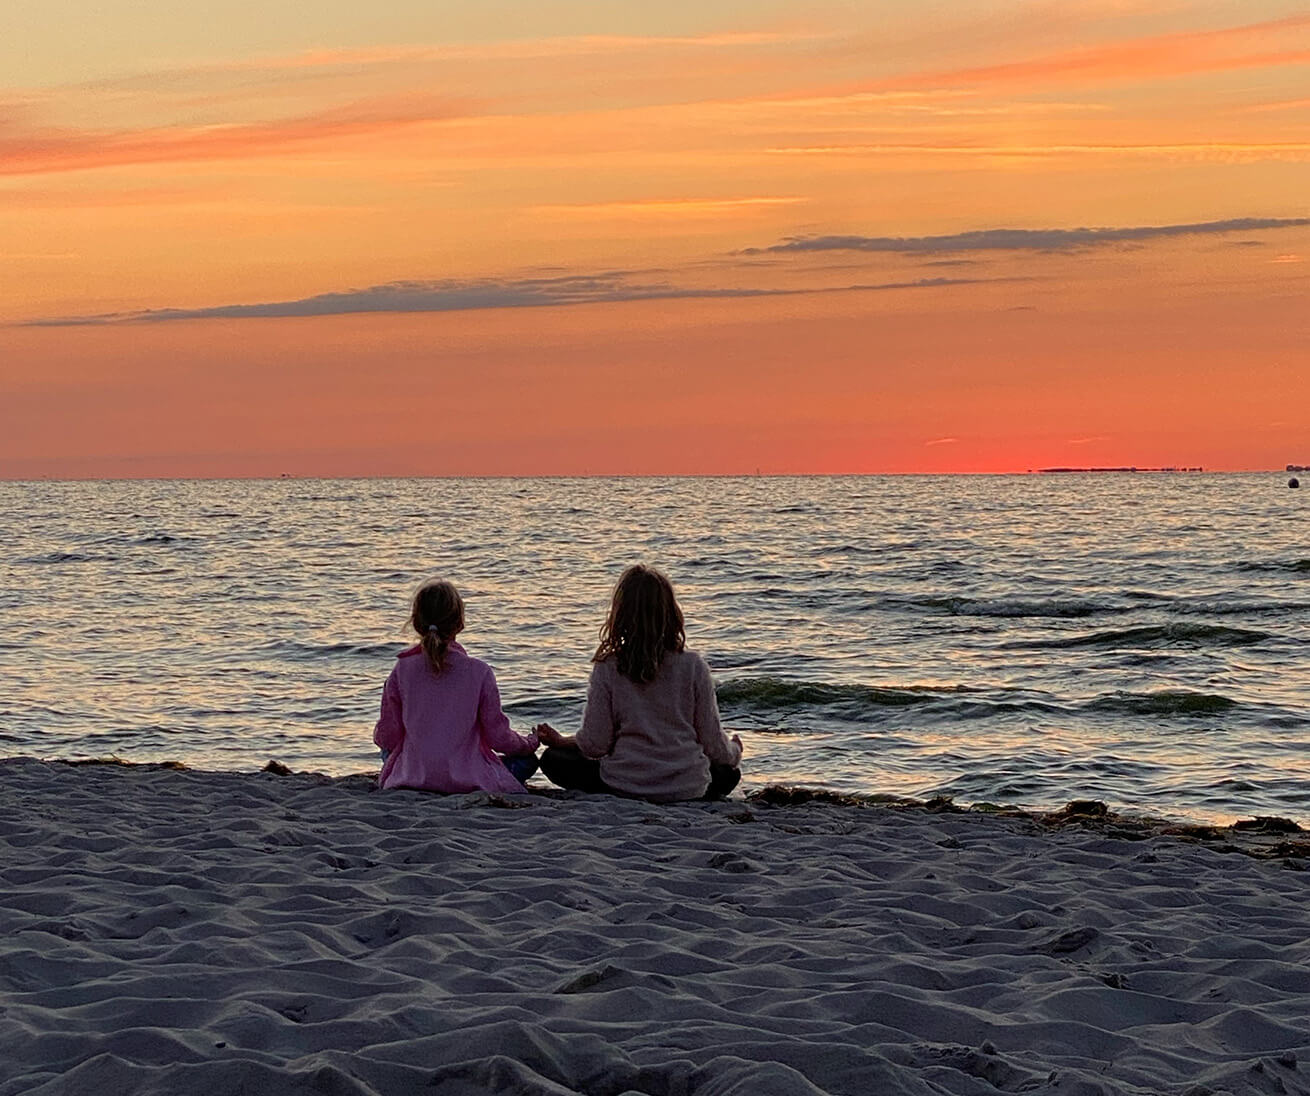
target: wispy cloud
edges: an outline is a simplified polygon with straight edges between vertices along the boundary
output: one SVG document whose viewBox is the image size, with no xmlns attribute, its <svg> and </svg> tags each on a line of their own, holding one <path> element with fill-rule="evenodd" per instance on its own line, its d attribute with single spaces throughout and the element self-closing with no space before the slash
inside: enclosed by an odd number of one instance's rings
<svg viewBox="0 0 1310 1096">
<path fill-rule="evenodd" d="M 1240 218 L 1221 221 L 1153 226 L 1057 229 L 1023 229 L 1005 228 L 977 230 L 945 235 L 916 237 L 878 237 L 851 235 L 832 235 L 790 238 L 768 247 L 747 249 L 741 254 L 841 251 L 884 252 L 908 254 L 950 252 L 1005 251 L 1064 251 L 1116 243 L 1135 242 L 1191 236 L 1283 229 L 1310 226 L 1309 218 Z"/>
<path fill-rule="evenodd" d="M 483 119 L 491 129 L 498 156 L 513 155 L 525 133 L 503 134 L 504 126 L 540 132 L 542 125 L 531 120 L 549 115 L 550 152 L 559 155 L 559 129 L 584 127 L 583 118 L 671 103 L 684 107 L 714 88 L 714 98 L 729 88 L 744 95 L 776 90 L 788 68 L 775 59 L 807 51 L 807 44 L 831 35 L 770 31 L 683 36 L 588 35 L 481 43 L 325 50 L 168 69 L 26 92 L 0 92 L 0 177 L 132 166 L 247 159 L 297 152 L 309 142 L 341 142 L 419 124 Z M 609 150 L 609 133 L 596 137 L 597 151 Z"/>
<path fill-rule="evenodd" d="M 1112 106 L 1102 102 L 1013 99 L 981 101 L 978 90 L 973 88 L 926 87 L 911 89 L 864 90 L 793 97 L 781 95 L 701 103 L 701 107 L 712 107 L 744 117 L 777 114 L 788 120 L 800 116 L 806 119 L 843 118 L 857 112 L 875 111 L 882 116 L 927 116 L 949 118 L 984 118 L 990 116 L 1012 119 L 1016 116 L 1060 116 L 1110 113 Z"/>
<path fill-rule="evenodd" d="M 802 295 L 820 293 L 885 291 L 943 287 L 976 283 L 985 279 L 926 278 L 909 281 L 849 285 L 820 288 L 691 287 L 664 282 L 636 282 L 628 271 L 614 271 L 591 274 L 512 279 L 402 281 L 290 300 L 193 308 L 170 308 L 76 316 L 49 317 L 28 321 L 20 326 L 39 327 L 98 326 L 124 324 L 149 324 L 191 320 L 311 317 L 366 313 L 431 313 L 514 308 L 551 307 L 653 300 L 746 298 Z"/>
<path fill-rule="evenodd" d="M 919 72 L 879 83 L 883 86 L 980 86 L 1064 83 L 1094 83 L 1125 79 L 1140 81 L 1211 71 L 1224 71 L 1303 64 L 1310 60 L 1310 48 L 1286 48 L 1287 36 L 1310 29 L 1310 14 L 1300 14 L 1283 18 L 1201 31 L 1176 32 L 1126 39 L 1009 62 L 948 70 Z M 1262 42 L 1277 43 L 1280 49 L 1251 49 Z"/>
<path fill-rule="evenodd" d="M 1131 156 L 1234 163 L 1268 160 L 1303 161 L 1310 157 L 1310 142 L 1079 143 L 1015 144 L 989 144 L 961 141 L 954 143 L 863 143 L 796 145 L 772 147 L 766 150 L 769 154 L 793 156 L 943 156 L 977 158 L 1034 159 L 1068 156 Z"/>
<path fill-rule="evenodd" d="M 679 36 L 579 36 L 454 45 L 401 45 L 249 58 L 48 89 L 0 101 L 0 177 L 141 165 L 238 160 L 297 152 L 311 142 L 346 141 L 421 123 L 479 119 L 484 142 L 500 160 L 515 155 L 593 155 L 686 144 L 812 155 L 1066 156 L 1095 154 L 1230 158 L 1310 158 L 1307 142 L 1174 144 L 998 143 L 973 126 L 977 147 L 918 124 L 1004 121 L 994 138 L 1015 134 L 1015 116 L 1088 116 L 1112 110 L 1111 103 L 1026 99 L 1022 93 L 1063 81 L 1086 85 L 1122 78 L 1145 80 L 1213 69 L 1291 65 L 1310 61 L 1310 14 L 1233 27 L 1123 39 L 1076 50 L 945 70 L 920 62 L 911 70 L 864 80 L 855 74 L 880 71 L 885 42 L 828 32 L 770 31 Z M 887 143 L 846 143 L 870 120 Z M 911 122 L 926 136 L 922 144 L 894 139 Z M 837 69 L 825 50 L 858 50 Z M 437 149 L 407 147 L 398 155 L 431 158 Z M 636 216 L 641 211 L 616 203 L 610 210 Z M 469 164 L 470 156 L 451 155 L 450 164 Z M 1071 122 L 1059 135 L 1078 136 Z M 904 123 L 888 131 L 888 118 Z"/>
<path fill-rule="evenodd" d="M 591 35 L 551 36 L 480 42 L 405 45 L 309 50 L 291 54 L 260 56 L 95 80 L 79 85 L 90 90 L 113 90 L 151 87 L 167 81 L 191 82 L 198 77 L 229 74 L 275 76 L 305 70 L 348 70 L 356 72 L 364 68 L 463 61 L 520 61 L 564 59 L 594 55 L 637 54 L 659 55 L 682 50 L 715 51 L 729 49 L 749 50 L 779 46 L 796 47 L 837 37 L 834 32 L 764 31 L 742 31 L 693 35 Z"/>
<path fill-rule="evenodd" d="M 751 213 L 770 208 L 806 203 L 808 198 L 796 196 L 773 197 L 697 198 L 657 199 L 570 204 L 553 204 L 536 206 L 533 211 L 549 215 L 590 217 L 595 216 L 679 217 L 688 216 L 719 216 L 737 213 Z"/>
<path fill-rule="evenodd" d="M 468 116 L 471 107 L 468 101 L 441 99 L 428 95 L 407 95 L 354 103 L 349 106 L 275 121 L 240 124 L 159 127 L 154 129 L 115 131 L 53 129 L 7 133 L 0 127 L 0 175 L 24 175 L 142 164 L 233 159 L 277 153 L 306 143 L 366 135 L 424 122 L 441 121 Z"/>
<path fill-rule="evenodd" d="M 1238 109 L 1242 113 L 1266 113 L 1287 110 L 1294 110 L 1310 108 L 1310 98 L 1300 98 L 1291 100 L 1281 100 L 1248 105 Z"/>
</svg>

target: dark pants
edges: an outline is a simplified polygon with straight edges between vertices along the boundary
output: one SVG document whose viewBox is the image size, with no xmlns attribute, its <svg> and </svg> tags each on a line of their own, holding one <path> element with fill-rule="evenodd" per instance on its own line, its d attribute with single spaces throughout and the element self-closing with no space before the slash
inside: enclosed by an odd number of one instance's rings
<svg viewBox="0 0 1310 1096">
<path fill-rule="evenodd" d="M 613 788 L 606 784 L 601 777 L 599 761 L 585 757 L 576 747 L 549 747 L 540 756 L 540 771 L 553 783 L 563 788 L 592 793 L 605 793 L 634 798 L 640 798 Z M 710 763 L 710 784 L 703 799 L 720 799 L 725 797 L 737 786 L 742 776 L 737 767 Z"/>
<path fill-rule="evenodd" d="M 539 760 L 535 754 L 526 754 L 524 755 L 500 756 L 501 760 L 510 773 L 521 783 L 525 783 L 539 769 Z"/>
</svg>

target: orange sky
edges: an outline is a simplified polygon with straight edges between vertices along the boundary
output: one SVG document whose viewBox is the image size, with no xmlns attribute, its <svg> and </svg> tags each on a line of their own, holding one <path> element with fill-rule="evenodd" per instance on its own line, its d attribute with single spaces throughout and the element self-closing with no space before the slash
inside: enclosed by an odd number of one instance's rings
<svg viewBox="0 0 1310 1096">
<path fill-rule="evenodd" d="M 289 3 L 233 4 L 231 25 L 206 29 L 173 5 L 150 15 L 137 0 L 18 0 L 21 33 L 0 49 L 0 231 L 0 477 L 453 474 L 1009 471 L 1054 465 L 1178 464 L 1257 469 L 1310 459 L 1310 10 L 1285 3 L 1154 3 L 1114 0 L 813 7 L 789 2 L 661 5 L 659 12 L 558 2 L 433 6 L 399 1 L 372 23 L 330 0 L 310 27 Z"/>
</svg>

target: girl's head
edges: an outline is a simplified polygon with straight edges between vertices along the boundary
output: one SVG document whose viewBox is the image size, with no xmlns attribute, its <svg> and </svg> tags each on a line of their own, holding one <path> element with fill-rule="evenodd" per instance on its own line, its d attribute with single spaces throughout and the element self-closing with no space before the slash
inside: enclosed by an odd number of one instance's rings
<svg viewBox="0 0 1310 1096">
<path fill-rule="evenodd" d="M 415 593 L 409 622 L 420 637 L 420 641 L 434 673 L 442 672 L 449 645 L 464 626 L 464 603 L 456 588 L 448 581 L 438 579 L 427 582 Z"/>
<path fill-rule="evenodd" d="M 619 672 L 634 682 L 645 683 L 654 680 L 665 652 L 681 652 L 685 645 L 684 619 L 669 579 L 658 570 L 638 564 L 625 569 L 614 589 L 610 610 L 600 633 L 600 642 L 592 661 L 599 662 L 611 656 L 616 658 Z"/>
</svg>

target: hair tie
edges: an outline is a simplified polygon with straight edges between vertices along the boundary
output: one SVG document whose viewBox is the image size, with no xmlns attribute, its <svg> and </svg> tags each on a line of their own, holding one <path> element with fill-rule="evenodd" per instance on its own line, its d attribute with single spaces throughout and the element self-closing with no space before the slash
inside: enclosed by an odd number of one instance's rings
<svg viewBox="0 0 1310 1096">
<path fill-rule="evenodd" d="M 437 625 L 429 625 L 426 631 L 430 634 L 439 634 L 439 629 Z"/>
</svg>

